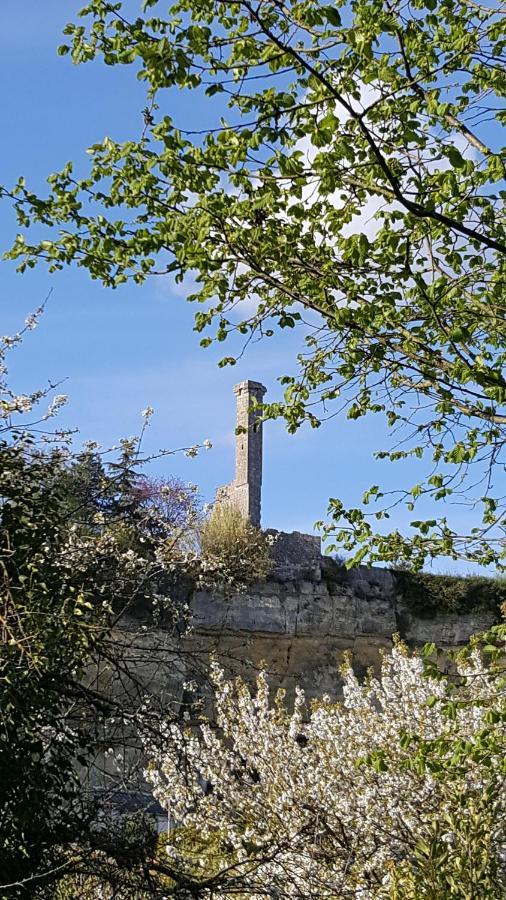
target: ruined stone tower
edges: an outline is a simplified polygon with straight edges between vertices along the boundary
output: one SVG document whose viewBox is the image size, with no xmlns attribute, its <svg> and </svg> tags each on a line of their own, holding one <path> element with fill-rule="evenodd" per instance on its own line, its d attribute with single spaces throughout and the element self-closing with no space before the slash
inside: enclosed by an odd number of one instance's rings
<svg viewBox="0 0 506 900">
<path fill-rule="evenodd" d="M 266 389 L 261 383 L 247 380 L 234 386 L 236 398 L 236 445 L 235 478 L 231 484 L 218 489 L 216 496 L 217 502 L 230 502 L 239 509 L 253 525 L 259 527 L 261 519 L 262 453 L 262 423 L 258 411 L 250 408 L 256 404 L 261 404 Z"/>
</svg>

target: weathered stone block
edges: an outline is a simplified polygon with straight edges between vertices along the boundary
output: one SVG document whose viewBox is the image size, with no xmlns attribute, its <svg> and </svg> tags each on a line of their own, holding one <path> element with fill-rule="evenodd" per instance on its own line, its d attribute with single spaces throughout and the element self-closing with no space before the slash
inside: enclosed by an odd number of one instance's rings
<svg viewBox="0 0 506 900">
<path fill-rule="evenodd" d="M 493 624 L 496 618 L 492 612 L 475 612 L 464 615 L 450 614 L 445 615 L 440 614 L 430 619 L 417 617 L 405 606 L 401 606 L 399 610 L 402 626 L 399 630 L 403 638 L 409 643 L 419 645 L 427 643 L 434 643 L 438 646 L 445 647 L 456 647 L 467 642 L 471 635 L 486 630 Z"/>
<path fill-rule="evenodd" d="M 324 635 L 333 633 L 333 611 L 332 606 L 328 601 L 328 597 L 314 595 L 310 597 L 304 595 L 300 598 L 296 626 L 296 633 L 299 634 L 303 633 L 316 635 L 320 634 Z"/>
<path fill-rule="evenodd" d="M 274 537 L 274 542 L 271 551 L 273 566 L 272 577 L 281 581 L 306 580 L 318 583 L 321 579 L 321 540 L 318 536 L 305 534 L 298 532 L 286 533 L 268 529 L 267 533 Z"/>
</svg>

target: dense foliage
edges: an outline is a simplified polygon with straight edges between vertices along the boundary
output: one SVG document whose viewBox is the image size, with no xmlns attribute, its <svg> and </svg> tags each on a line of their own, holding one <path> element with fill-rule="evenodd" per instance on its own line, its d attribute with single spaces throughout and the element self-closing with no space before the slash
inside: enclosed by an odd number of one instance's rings
<svg viewBox="0 0 506 900">
<path fill-rule="evenodd" d="M 136 640 L 131 634 L 123 643 L 114 640 L 113 625 L 138 603 L 148 609 L 163 605 L 164 625 L 168 632 L 184 620 L 184 611 L 173 601 L 166 588 L 173 583 L 171 561 L 163 539 L 152 537 L 138 507 L 128 515 L 122 505 L 116 479 L 126 477 L 128 456 L 116 467 L 112 478 L 101 468 L 101 482 L 110 495 L 99 503 L 72 505 L 69 485 L 74 473 L 62 448 L 41 451 L 26 433 L 0 445 L 1 616 L 0 705 L 2 712 L 0 754 L 0 828 L 1 864 L 0 895 L 5 884 L 18 884 L 20 895 L 33 896 L 33 887 L 55 879 L 52 870 L 67 867 L 67 848 L 87 845 L 102 801 L 82 784 L 83 767 L 99 766 L 104 743 L 128 742 L 128 733 L 134 727 L 148 728 L 155 738 L 157 727 L 154 705 L 148 718 L 143 708 L 151 694 L 149 683 L 140 684 L 123 653 L 135 654 Z M 108 696 L 89 674 L 98 667 L 103 678 L 120 679 L 122 687 Z M 116 792 L 141 786 L 125 783 L 125 770 L 121 779 L 106 779 L 108 802 Z M 163 663 L 170 671 L 172 660 Z"/>
<path fill-rule="evenodd" d="M 1 885 L 21 880 L 42 867 L 53 868 L 53 846 L 73 839 L 81 832 L 80 809 L 76 808 L 76 758 L 85 756 L 91 736 L 85 732 L 75 683 L 100 633 L 102 610 L 93 617 L 84 566 L 74 569 L 75 547 L 69 548 L 68 526 L 61 498 L 51 482 L 59 461 L 28 457 L 28 447 L 0 445 L 0 479 L 1 589 L 2 603 L 1 620 L 0 705 L 2 712 L 0 755 L 0 806 Z"/>
<path fill-rule="evenodd" d="M 118 812 L 129 796 L 141 807 L 150 800 L 142 773 L 140 734 L 147 735 L 160 747 L 166 744 L 165 720 L 168 706 L 182 692 L 178 637 L 188 624 L 184 593 L 176 591 L 181 579 L 197 577 L 202 560 L 193 547 L 202 512 L 194 489 L 173 479 L 154 480 L 144 473 L 146 460 L 141 451 L 141 438 L 122 441 L 119 451 L 108 454 L 92 443 L 76 454 L 47 421 L 65 400 L 60 395 L 39 411 L 45 392 L 23 395 L 12 392 L 7 383 L 6 352 L 21 341 L 22 333 L 0 342 L 0 897 L 51 897 L 51 887 L 66 872 L 99 872 L 112 866 L 126 884 L 156 844 L 156 833 L 141 817 L 142 827 L 132 828 Z M 25 330 L 37 322 L 31 316 Z"/>
<path fill-rule="evenodd" d="M 272 568 L 271 548 L 272 538 L 250 523 L 237 507 L 232 504 L 222 502 L 216 504 L 200 529 L 200 543 L 204 565 L 200 580 L 218 583 L 223 591 L 236 591 L 255 583 L 264 581 Z"/>
<path fill-rule="evenodd" d="M 500 900 L 506 887 L 504 822 L 506 813 L 505 722 L 506 718 L 504 668 L 498 649 L 504 650 L 504 626 L 489 633 L 484 658 L 475 645 L 457 662 L 457 675 L 451 682 L 434 667 L 424 672 L 424 662 L 399 645 L 383 658 L 381 674 L 359 684 L 349 664 L 344 671 L 344 700 L 339 704 L 324 698 L 308 709 L 302 692 L 298 692 L 293 713 L 284 705 L 282 692 L 270 702 L 268 680 L 261 674 L 254 693 L 243 681 L 228 682 L 217 665 L 213 670 L 217 721 L 174 736 L 175 746 L 171 755 L 153 758 L 151 776 L 156 793 L 176 824 L 168 844 L 169 861 L 201 880 L 202 897 L 221 896 L 313 898 L 447 898 Z M 497 662 L 486 666 L 487 648 Z"/>
<path fill-rule="evenodd" d="M 480 576 L 459 577 L 455 575 L 397 570 L 393 574 L 404 603 L 420 617 L 431 618 L 441 613 L 454 613 L 459 614 L 487 612 L 494 613 L 499 619 L 501 607 L 505 608 L 506 600 L 506 581 L 503 577 L 497 578 L 488 578 Z"/>
<path fill-rule="evenodd" d="M 36 196 L 23 180 L 3 192 L 14 203 L 22 229 L 10 253 L 23 269 L 43 259 L 52 272 L 74 262 L 111 287 L 157 273 L 188 280 L 189 299 L 205 304 L 196 313 L 196 328 L 222 341 L 231 333 L 269 337 L 279 328 L 298 328 L 306 344 L 298 359 L 298 374 L 283 376 L 284 398 L 268 407 L 267 414 L 284 416 L 291 430 L 339 413 L 353 419 L 378 413 L 396 437 L 377 456 L 391 460 L 421 459 L 416 475 L 401 475 L 393 493 L 374 484 L 356 508 L 346 510 L 337 497 L 330 502 L 330 532 L 356 559 L 412 560 L 416 566 L 437 555 L 489 563 L 504 560 L 504 488 L 501 484 L 506 417 L 504 268 L 506 251 L 503 128 L 506 86 L 504 19 L 500 4 L 457 3 L 452 0 L 358 0 L 327 3 L 322 0 L 235 0 L 175 0 L 171 3 L 92 0 L 81 10 L 79 22 L 67 26 L 68 43 L 59 49 L 78 64 L 99 58 L 109 66 L 126 65 L 146 84 L 146 107 L 139 115 L 139 138 L 122 143 L 109 137 L 91 147 L 89 173 L 76 177 L 71 164 L 50 176 L 48 196 Z M 416 511 L 407 534 L 385 530 L 390 508 L 398 503 Z M 171 93 L 179 88 L 188 94 L 184 120 L 171 117 Z M 192 92 L 206 105 L 205 127 L 193 113 Z M 30 240 L 28 228 L 34 222 L 46 233 Z M 458 509 L 469 503 L 473 514 L 463 522 Z M 442 501 L 440 515 L 430 512 L 434 501 Z M 234 349 L 222 362 L 234 364 Z"/>
</svg>

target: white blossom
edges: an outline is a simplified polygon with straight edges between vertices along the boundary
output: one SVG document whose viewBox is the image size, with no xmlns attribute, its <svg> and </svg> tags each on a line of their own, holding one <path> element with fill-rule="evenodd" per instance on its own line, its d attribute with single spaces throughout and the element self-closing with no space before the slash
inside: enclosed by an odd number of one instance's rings
<svg viewBox="0 0 506 900">
<path fill-rule="evenodd" d="M 52 399 L 45 415 L 44 419 L 50 418 L 56 415 L 59 410 L 68 402 L 68 396 L 61 394 L 62 395 L 57 395 Z"/>
<path fill-rule="evenodd" d="M 27 330 L 31 330 L 35 329 L 38 323 L 37 314 L 33 313 L 26 317 L 24 324 Z"/>
<path fill-rule="evenodd" d="M 457 696 L 463 702 L 451 718 L 445 710 L 449 682 L 426 676 L 422 660 L 398 645 L 383 660 L 380 678 L 371 675 L 361 684 L 349 665 L 344 672 L 343 700 L 338 704 L 325 697 L 308 708 L 303 692 L 297 689 L 293 712 L 287 712 L 281 691 L 271 704 L 267 676 L 260 674 L 254 693 L 242 680 L 228 681 L 217 664 L 212 666 L 216 728 L 205 722 L 196 729 L 179 730 L 175 725 L 169 726 L 173 750 L 153 759 L 148 774 L 157 797 L 176 824 L 169 852 L 184 864 L 184 846 L 178 850 L 178 834 L 197 834 L 214 847 L 218 839 L 226 850 L 212 858 L 211 870 L 221 867 L 224 876 L 232 863 L 235 877 L 246 879 L 249 900 L 270 896 L 289 898 L 359 898 L 363 900 L 389 896 L 391 874 L 425 833 L 429 822 L 451 813 L 447 786 L 429 770 L 408 765 L 414 750 L 406 735 L 428 740 L 447 737 L 452 748 L 460 740 L 473 742 L 485 724 L 487 710 L 505 687 L 488 673 L 477 653 L 459 670 L 463 680 Z M 492 769 L 471 763 L 462 782 L 462 791 L 481 791 L 488 778 L 498 777 Z M 500 859 L 505 849 L 501 822 L 506 811 L 505 776 L 500 779 L 496 814 L 497 852 Z M 454 835 L 445 821 L 444 844 L 451 848 Z M 233 898 L 239 889 L 234 881 L 229 892 L 220 888 L 220 896 Z"/>
</svg>

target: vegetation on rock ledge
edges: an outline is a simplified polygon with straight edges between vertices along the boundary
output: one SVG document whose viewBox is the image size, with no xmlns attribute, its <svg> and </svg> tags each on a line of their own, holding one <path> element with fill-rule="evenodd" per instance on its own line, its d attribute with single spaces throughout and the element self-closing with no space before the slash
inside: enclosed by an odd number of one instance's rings
<svg viewBox="0 0 506 900">
<path fill-rule="evenodd" d="M 410 571 L 395 569 L 393 573 L 404 603 L 420 617 L 430 618 L 439 613 L 449 613 L 462 614 L 489 611 L 499 617 L 501 609 L 506 602 L 506 579 L 477 576 L 461 576 Z"/>
</svg>

